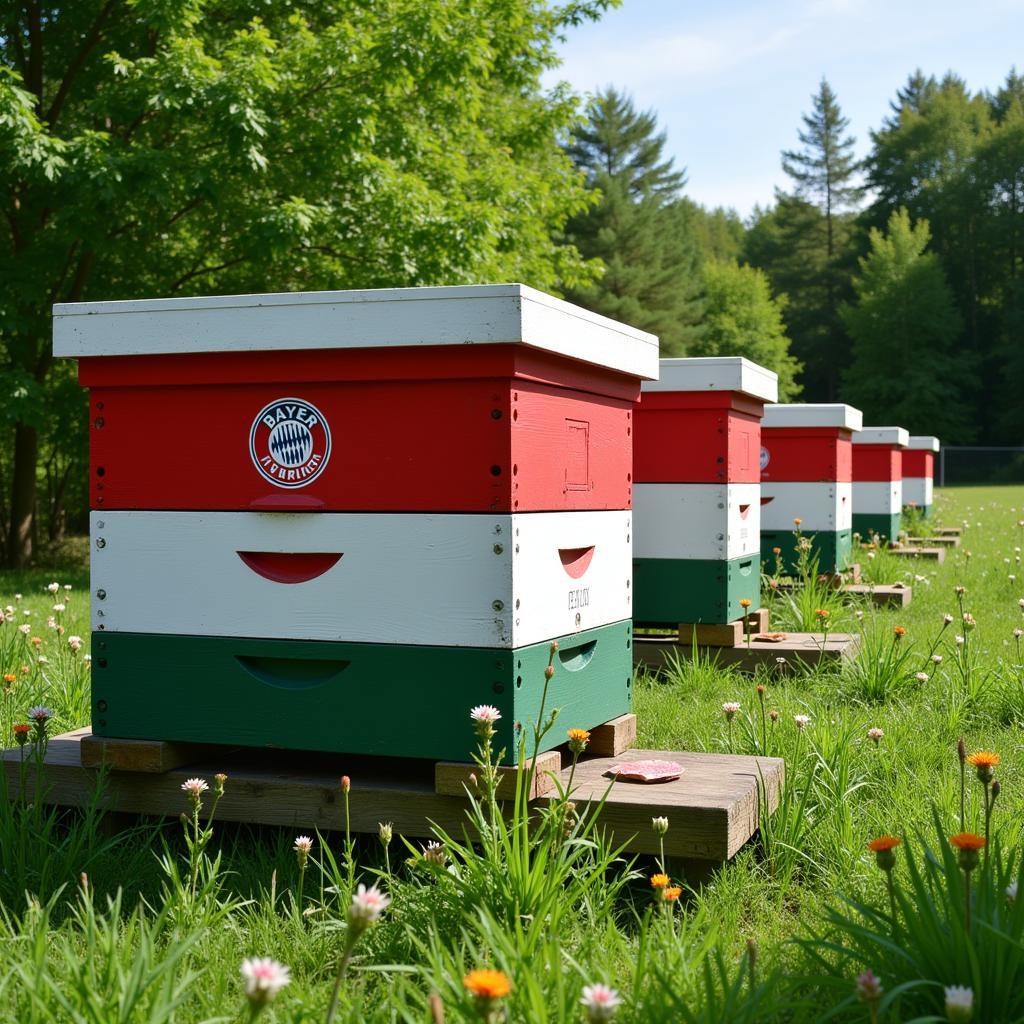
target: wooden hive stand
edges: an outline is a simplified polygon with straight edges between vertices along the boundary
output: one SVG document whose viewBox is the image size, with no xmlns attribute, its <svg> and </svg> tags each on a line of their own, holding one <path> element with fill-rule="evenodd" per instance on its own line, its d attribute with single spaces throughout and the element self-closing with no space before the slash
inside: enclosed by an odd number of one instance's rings
<svg viewBox="0 0 1024 1024">
<path fill-rule="evenodd" d="M 946 547 L 928 547 L 911 544 L 903 544 L 897 543 L 890 546 L 886 552 L 896 557 L 934 561 L 941 565 L 944 561 L 946 556 Z"/>
</svg>

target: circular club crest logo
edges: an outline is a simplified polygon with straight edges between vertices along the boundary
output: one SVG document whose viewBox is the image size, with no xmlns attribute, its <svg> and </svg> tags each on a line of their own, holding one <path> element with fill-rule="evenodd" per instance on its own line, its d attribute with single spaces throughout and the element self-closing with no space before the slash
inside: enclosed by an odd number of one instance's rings
<svg viewBox="0 0 1024 1024">
<path fill-rule="evenodd" d="M 766 469 L 770 461 L 770 454 L 767 448 L 761 446 L 760 453 L 760 468 L 762 472 Z"/>
<path fill-rule="evenodd" d="M 321 474 L 329 459 L 331 450 L 331 434 L 326 419 L 317 408 L 305 400 L 294 398 L 281 398 L 265 406 L 257 415 L 252 425 L 249 444 L 252 461 L 259 472 L 270 483 L 283 488 L 299 488 L 309 483 Z"/>
</svg>

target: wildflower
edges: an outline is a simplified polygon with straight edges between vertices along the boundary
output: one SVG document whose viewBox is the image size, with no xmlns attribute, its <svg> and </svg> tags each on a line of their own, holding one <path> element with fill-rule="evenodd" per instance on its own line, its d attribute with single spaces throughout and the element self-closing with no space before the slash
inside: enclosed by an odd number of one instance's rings
<svg viewBox="0 0 1024 1024">
<path fill-rule="evenodd" d="M 652 817 L 652 829 L 656 835 L 663 836 L 667 834 L 669 827 L 668 817 Z"/>
<path fill-rule="evenodd" d="M 902 637 L 902 636 L 906 635 L 907 631 L 905 627 L 898 625 L 894 627 L 894 635 L 897 639 Z"/>
<path fill-rule="evenodd" d="M 955 642 L 957 646 L 963 646 L 965 642 L 964 636 L 960 635 L 955 635 Z"/>
<path fill-rule="evenodd" d="M 38 705 L 29 709 L 28 716 L 40 726 L 44 725 L 48 720 L 54 716 L 54 712 L 49 707 Z"/>
<path fill-rule="evenodd" d="M 722 704 L 722 709 L 725 714 L 727 721 L 731 721 L 734 716 L 740 709 L 740 703 L 736 702 L 726 702 Z"/>
<path fill-rule="evenodd" d="M 11 684 L 17 681 L 17 676 L 13 673 L 6 673 L 3 677 L 3 681 L 8 684 Z"/>
<path fill-rule="evenodd" d="M 21 601 L 22 599 L 22 594 L 18 593 L 15 593 L 14 597 L 16 601 Z"/>
<path fill-rule="evenodd" d="M 588 1022 L 592 1024 L 611 1020 L 622 1000 L 617 991 L 606 985 L 598 983 L 583 988 L 580 1002 L 586 1010 Z"/>
<path fill-rule="evenodd" d="M 752 603 L 750 599 L 746 598 L 741 598 L 739 601 L 740 606 L 744 609 L 746 609 L 750 607 Z"/>
<path fill-rule="evenodd" d="M 867 737 L 872 740 L 877 746 L 884 735 L 884 730 L 878 727 L 874 727 L 867 730 Z"/>
<path fill-rule="evenodd" d="M 348 910 L 348 922 L 350 927 L 356 930 L 361 931 L 375 923 L 390 904 L 390 899 L 375 886 L 368 888 L 364 884 L 360 883 Z"/>
<path fill-rule="evenodd" d="M 1013 631 L 1014 638 L 1019 639 L 1024 635 L 1024 629 L 1019 628 L 1015 628 Z"/>
<path fill-rule="evenodd" d="M 66 610 L 66 606 L 62 603 L 58 603 L 53 606 L 52 610 L 56 613 L 62 613 Z"/>
<path fill-rule="evenodd" d="M 960 584 L 955 587 L 955 593 L 959 596 L 963 596 L 966 592 L 966 588 Z"/>
<path fill-rule="evenodd" d="M 965 1024 L 970 1021 L 973 1014 L 973 989 L 963 986 L 947 986 L 945 990 L 945 1007 L 947 1020 L 955 1024 Z"/>
<path fill-rule="evenodd" d="M 679 886 L 668 886 L 662 889 L 662 900 L 665 902 L 674 902 L 679 899 L 682 893 L 682 888 Z"/>
<path fill-rule="evenodd" d="M 963 619 L 965 630 L 970 630 L 976 627 L 976 621 L 971 613 L 964 613 Z"/>
<path fill-rule="evenodd" d="M 884 991 L 879 978 L 869 969 L 857 976 L 856 983 L 856 991 L 859 1001 L 869 1003 L 877 1002 L 881 997 Z"/>
<path fill-rule="evenodd" d="M 1016 898 L 1018 889 L 1018 883 L 1015 879 L 1006 887 L 1005 892 L 1006 897 L 1009 902 L 1014 902 Z"/>
<path fill-rule="evenodd" d="M 41 645 L 43 639 L 37 636 L 33 636 L 30 641 L 37 650 Z"/>
<path fill-rule="evenodd" d="M 868 560 L 874 560 L 876 556 L 876 555 L 875 551 L 868 551 L 866 556 Z"/>
<path fill-rule="evenodd" d="M 393 827 L 392 823 L 379 823 L 378 830 L 379 841 L 385 849 L 389 847 L 393 838 Z"/>
<path fill-rule="evenodd" d="M 799 715 L 794 715 L 794 721 L 798 730 L 801 730 L 810 723 L 810 716 L 803 714 Z"/>
<path fill-rule="evenodd" d="M 209 789 L 207 782 L 201 778 L 195 777 L 186 780 L 181 786 L 181 790 L 185 792 L 193 804 L 198 805 L 201 795 Z"/>
<path fill-rule="evenodd" d="M 1001 757 L 996 753 L 985 750 L 970 754 L 966 759 L 969 764 L 976 768 L 979 780 L 983 783 L 987 784 L 992 781 L 995 767 L 999 765 Z"/>
<path fill-rule="evenodd" d="M 770 719 L 773 723 L 777 721 L 780 715 L 779 711 L 775 709 L 771 709 L 768 713 Z"/>
<path fill-rule="evenodd" d="M 31 624 L 26 623 L 19 626 L 19 630 L 23 635 L 28 636 L 31 632 Z"/>
<path fill-rule="evenodd" d="M 52 582 L 46 587 L 47 591 L 53 594 L 57 593 L 60 589 L 60 585 L 56 582 Z"/>
<path fill-rule="evenodd" d="M 467 991 L 479 1001 L 489 1003 L 507 996 L 511 993 L 511 984 L 509 978 L 501 971 L 490 969 L 475 969 L 463 977 L 463 984 Z"/>
<path fill-rule="evenodd" d="M 214 790 L 214 794 L 218 799 L 223 796 L 225 786 L 228 776 L 224 773 L 217 773 L 214 777 L 215 783 Z"/>
<path fill-rule="evenodd" d="M 340 779 L 340 787 L 344 795 L 345 794 L 349 794 L 351 787 L 351 781 L 349 776 L 343 775 Z"/>
<path fill-rule="evenodd" d="M 777 556 L 781 554 L 781 547 L 773 547 L 772 549 L 772 553 Z"/>
<path fill-rule="evenodd" d="M 92 656 L 89 654 L 83 655 L 83 662 L 86 664 L 90 664 L 92 660 Z"/>
<path fill-rule="evenodd" d="M 497 707 L 489 705 L 479 705 L 471 709 L 470 716 L 479 737 L 488 738 L 493 735 L 495 723 L 502 717 Z"/>
<path fill-rule="evenodd" d="M 653 888 L 658 889 L 662 889 L 668 886 L 670 882 L 669 876 L 663 873 L 657 873 L 652 875 L 650 881 Z"/>
<path fill-rule="evenodd" d="M 589 742 L 590 736 L 590 731 L 583 729 L 569 729 L 567 734 L 569 741 L 568 745 L 570 750 L 574 755 L 579 756 L 586 748 Z"/>
<path fill-rule="evenodd" d="M 48 664 L 48 658 L 44 655 L 38 656 L 38 664 L 43 665 Z"/>
<path fill-rule="evenodd" d="M 884 871 L 891 871 L 895 865 L 895 855 L 893 851 L 903 843 L 899 837 L 888 835 L 883 835 L 870 841 L 867 845 L 869 851 L 875 854 L 878 867 Z"/>
<path fill-rule="evenodd" d="M 802 523 L 802 519 L 798 517 L 794 517 L 793 522 L 796 527 L 800 527 Z"/>
<path fill-rule="evenodd" d="M 780 669 L 787 664 L 787 659 L 781 656 L 777 656 L 775 660 L 777 665 L 779 665 Z"/>
<path fill-rule="evenodd" d="M 13 727 L 13 732 L 16 740 L 20 746 L 24 746 L 27 741 L 32 728 L 28 723 L 16 723 Z"/>
<path fill-rule="evenodd" d="M 929 675 L 922 671 L 915 674 L 915 678 L 918 682 L 922 683 L 927 683 L 929 679 Z"/>
<path fill-rule="evenodd" d="M 952 614 L 947 613 L 943 615 L 943 622 L 944 626 L 950 625 L 954 620 Z"/>
<path fill-rule="evenodd" d="M 828 610 L 819 608 L 815 610 L 815 613 L 814 613 L 819 620 L 827 620 L 830 616 L 830 611 Z"/>
<path fill-rule="evenodd" d="M 422 857 L 429 863 L 442 868 L 447 862 L 447 854 L 441 843 L 436 841 L 429 841 L 423 850 Z"/>
<path fill-rule="evenodd" d="M 950 842 L 958 851 L 958 863 L 962 870 L 969 872 L 977 866 L 979 859 L 979 851 L 986 846 L 986 838 L 970 832 L 962 832 L 950 837 Z"/>
<path fill-rule="evenodd" d="M 298 864 L 300 869 L 304 868 L 312 848 L 313 840 L 308 836 L 301 835 L 295 838 L 293 848 L 297 856 Z"/>
<path fill-rule="evenodd" d="M 933 654 L 931 657 L 931 661 L 936 665 L 942 664 L 943 656 L 938 654 Z"/>
<path fill-rule="evenodd" d="M 246 996 L 253 1007 L 261 1007 L 271 1002 L 282 988 L 290 983 L 290 968 L 268 957 L 259 958 L 255 957 L 243 960 L 240 970 L 244 980 Z"/>
</svg>

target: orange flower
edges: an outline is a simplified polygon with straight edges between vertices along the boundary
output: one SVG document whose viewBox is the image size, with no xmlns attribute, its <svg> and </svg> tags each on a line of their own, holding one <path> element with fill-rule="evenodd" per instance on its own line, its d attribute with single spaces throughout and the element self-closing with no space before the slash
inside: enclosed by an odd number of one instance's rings
<svg viewBox="0 0 1024 1024">
<path fill-rule="evenodd" d="M 870 852 L 877 853 L 885 851 L 890 851 L 902 844 L 902 839 L 889 835 L 883 835 L 872 840 L 867 844 Z"/>
<path fill-rule="evenodd" d="M 467 974 L 463 979 L 464 987 L 475 997 L 482 1000 L 495 1000 L 507 996 L 511 991 L 511 984 L 509 978 L 501 971 L 490 969 L 475 969 Z"/>
<path fill-rule="evenodd" d="M 746 598 L 742 598 L 739 602 L 740 606 L 745 609 L 750 607 L 752 603 L 750 599 Z"/>
<path fill-rule="evenodd" d="M 772 549 L 772 553 L 777 556 L 781 554 L 781 550 L 783 550 L 779 547 L 773 547 Z"/>
<path fill-rule="evenodd" d="M 894 634 L 897 638 L 904 636 L 907 632 L 906 628 L 901 626 L 895 626 L 894 629 Z"/>
<path fill-rule="evenodd" d="M 27 735 L 31 730 L 32 727 L 28 724 L 24 723 L 18 723 L 13 726 L 13 732 L 16 737 Z"/>
<path fill-rule="evenodd" d="M 660 888 L 664 888 L 668 886 L 670 881 L 669 876 L 663 873 L 657 873 L 652 876 L 650 880 L 652 887 L 656 889 Z"/>
<path fill-rule="evenodd" d="M 820 609 L 816 609 L 815 614 L 818 618 L 823 620 L 830 617 L 830 611 L 825 609 Z"/>
<path fill-rule="evenodd" d="M 9 684 L 16 682 L 17 676 L 13 673 L 6 673 L 3 677 L 4 682 Z"/>
<path fill-rule="evenodd" d="M 665 902 L 673 902 L 678 900 L 682 893 L 682 888 L 678 886 L 670 886 L 662 889 L 662 897 Z"/>
<path fill-rule="evenodd" d="M 977 851 L 983 849 L 987 842 L 985 838 L 979 835 L 968 832 L 962 832 L 950 837 L 949 842 L 959 850 Z"/>
<path fill-rule="evenodd" d="M 979 751 L 969 755 L 966 760 L 970 764 L 975 767 L 993 767 L 998 766 L 1001 760 L 1000 756 L 996 753 L 988 751 Z"/>
</svg>

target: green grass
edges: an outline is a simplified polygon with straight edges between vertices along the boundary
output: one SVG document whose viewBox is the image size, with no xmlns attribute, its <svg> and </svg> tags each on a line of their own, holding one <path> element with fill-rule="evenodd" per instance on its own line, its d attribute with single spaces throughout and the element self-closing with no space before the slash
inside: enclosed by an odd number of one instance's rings
<svg viewBox="0 0 1024 1024">
<path fill-rule="evenodd" d="M 968 525 L 962 548 L 950 550 L 944 565 L 859 553 L 870 580 L 914 584 L 910 608 L 882 610 L 829 600 L 829 630 L 863 632 L 863 654 L 844 670 L 746 677 L 697 662 L 666 679 L 639 678 L 634 693 L 642 746 L 724 752 L 730 744 L 721 703 L 740 701 L 731 744 L 739 754 L 766 750 L 787 759 L 787 801 L 755 841 L 671 913 L 652 913 L 648 863 L 634 863 L 569 816 L 554 832 L 525 849 L 520 835 L 486 837 L 476 849 L 452 836 L 445 866 L 430 865 L 395 838 L 387 865 L 376 837 L 360 838 L 349 859 L 343 837 L 317 837 L 300 907 L 293 832 L 215 824 L 205 851 L 191 851 L 177 822 L 126 824 L 105 821 L 97 810 L 58 813 L 8 791 L 0 815 L 0 1021 L 179 1022 L 246 1019 L 239 964 L 245 956 L 269 955 L 291 966 L 292 978 L 263 1020 L 324 1021 L 344 940 L 344 916 L 354 880 L 387 888 L 392 907 L 358 942 L 341 991 L 338 1021 L 432 1021 L 429 994 L 438 993 L 448 1022 L 483 1019 L 460 981 L 472 966 L 497 966 L 511 976 L 510 1021 L 580 1021 L 582 985 L 604 980 L 626 1000 L 615 1019 L 628 1022 L 820 1020 L 869 1020 L 867 1006 L 852 999 L 855 974 L 871 967 L 894 1000 L 879 1007 L 879 1020 L 907 1020 L 942 1011 L 942 984 L 986 986 L 989 1007 L 1014 1005 L 995 991 L 1020 986 L 1001 951 L 999 971 L 972 971 L 969 954 L 982 932 L 942 946 L 944 902 L 934 892 L 955 868 L 942 836 L 959 830 L 960 781 L 956 742 L 1002 754 L 994 822 L 1002 843 L 994 893 L 1016 869 L 1012 859 L 1023 821 L 1024 664 L 1013 630 L 1022 626 L 1024 487 L 952 489 L 937 496 L 936 522 Z M 55 710 L 54 732 L 88 722 L 87 669 L 66 638 L 87 635 L 86 573 L 67 562 L 59 573 L 39 570 L 0 578 L 15 620 L 0 627 L 3 674 L 12 673 L 0 710 L 4 738 L 34 703 Z M 894 874 L 906 898 L 900 960 L 869 929 L 855 938 L 844 916 L 862 904 L 874 930 L 888 928 L 885 881 L 865 843 L 883 832 L 907 837 Z M 1020 928 L 978 895 L 987 942 L 1019 944 Z M 798 628 L 814 610 L 799 602 L 775 608 L 781 628 Z M 981 786 L 968 786 L 967 827 L 982 829 Z M 766 707 L 780 714 L 763 741 L 756 684 L 764 684 Z M 57 614 L 45 585 L 71 583 Z M 978 623 L 958 647 L 963 611 Z M 871 726 L 885 730 L 877 747 L 866 735 Z M 45 624 L 50 614 L 58 615 L 63 635 Z M 798 713 L 811 719 L 802 733 L 793 722 Z M 935 853 L 923 861 L 919 836 Z"/>
</svg>

